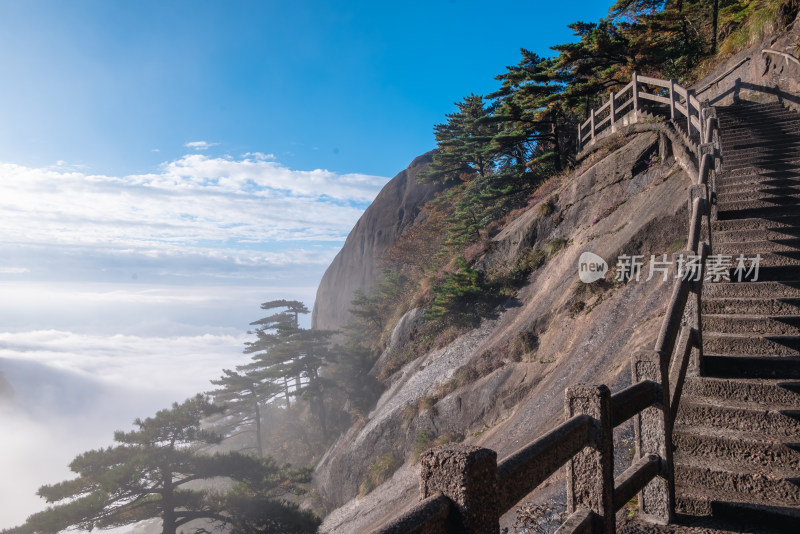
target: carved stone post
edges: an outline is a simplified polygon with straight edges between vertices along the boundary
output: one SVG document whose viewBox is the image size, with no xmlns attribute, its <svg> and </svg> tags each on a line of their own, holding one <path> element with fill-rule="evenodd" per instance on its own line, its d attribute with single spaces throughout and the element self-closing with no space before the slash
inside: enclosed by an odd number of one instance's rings
<svg viewBox="0 0 800 534">
<path fill-rule="evenodd" d="M 600 517 L 601 526 L 596 526 L 594 532 L 614 534 L 616 526 L 613 504 L 614 479 L 613 474 L 613 430 L 611 419 L 610 391 L 606 385 L 593 385 L 579 384 L 566 389 L 565 415 L 567 419 L 580 414 L 587 414 L 594 419 L 593 444 L 576 455 L 567 464 L 567 513 L 570 514 L 580 508 L 592 510 Z"/>
<path fill-rule="evenodd" d="M 432 448 L 424 453 L 420 458 L 421 471 L 420 476 L 420 498 L 424 499 L 438 492 L 442 493 L 453 501 L 459 514 L 459 532 L 466 534 L 499 534 L 499 512 L 496 451 L 462 444 L 449 444 Z"/>
<path fill-rule="evenodd" d="M 696 184 L 689 187 L 689 203 L 690 223 L 691 225 L 692 210 L 695 199 L 701 199 L 701 210 L 703 210 L 701 221 L 698 243 L 704 241 L 710 242 L 711 238 L 710 215 L 709 189 L 707 184 Z M 701 171 L 702 173 L 703 160 L 701 155 Z M 699 248 L 693 252 L 696 254 L 699 252 Z"/>
<path fill-rule="evenodd" d="M 716 219 L 715 203 L 713 202 L 714 198 L 715 176 L 714 177 L 716 163 L 715 152 L 715 148 L 713 143 L 704 143 L 699 146 L 700 178 L 701 180 L 705 178 L 706 196 L 704 197 L 707 201 L 707 207 L 706 220 L 708 227 L 707 233 L 705 234 L 709 245 L 713 247 L 713 243 L 711 229 L 711 222 Z"/>
<path fill-rule="evenodd" d="M 640 513 L 644 514 L 649 521 L 660 524 L 669 524 L 673 518 L 675 507 L 675 495 L 669 399 L 668 369 L 668 358 L 655 351 L 641 351 L 634 354 L 631 368 L 633 383 L 645 380 L 651 380 L 661 385 L 661 402 L 644 410 L 634 418 L 636 450 L 636 457 L 640 458 L 649 454 L 657 454 L 662 458 L 661 473 L 655 478 L 639 493 L 638 500 Z"/>
<path fill-rule="evenodd" d="M 687 89 L 686 91 L 687 97 L 686 95 L 687 125 L 687 129 L 688 137 L 691 138 L 692 134 L 693 125 L 692 124 L 692 108 L 691 101 L 694 94 L 694 90 Z M 698 111 L 698 118 L 699 116 L 699 109 Z"/>
<path fill-rule="evenodd" d="M 581 152 L 582 138 L 582 123 L 578 121 L 578 126 L 577 147 L 577 152 Z"/>
<path fill-rule="evenodd" d="M 692 338 L 694 345 L 687 373 L 691 376 L 702 376 L 703 372 L 702 325 L 702 287 L 705 275 L 705 265 L 707 258 L 710 253 L 710 245 L 705 241 L 701 241 L 698 246 L 698 251 L 694 253 L 700 257 L 700 273 L 696 280 L 691 285 L 691 290 L 688 296 L 682 320 L 683 327 L 691 329 L 692 334 Z M 691 251 L 684 251 L 683 254 L 687 254 Z"/>
<path fill-rule="evenodd" d="M 611 132 L 616 132 L 616 112 L 615 97 L 615 93 L 611 90 L 609 104 Z"/>
<path fill-rule="evenodd" d="M 675 90 L 676 80 L 671 78 L 669 81 L 669 86 L 670 112 L 671 120 L 675 121 L 676 115 L 675 101 L 676 97 L 675 94 Z"/>
</svg>

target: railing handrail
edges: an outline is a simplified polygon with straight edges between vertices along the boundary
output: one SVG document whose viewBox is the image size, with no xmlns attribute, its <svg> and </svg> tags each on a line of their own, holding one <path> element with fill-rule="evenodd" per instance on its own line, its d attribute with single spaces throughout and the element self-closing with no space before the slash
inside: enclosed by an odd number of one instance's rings
<svg viewBox="0 0 800 534">
<path fill-rule="evenodd" d="M 671 120 L 677 123 L 678 115 L 683 115 L 685 129 L 690 139 L 696 137 L 703 142 L 705 126 L 701 118 L 702 105 L 691 89 L 684 88 L 674 80 L 666 80 L 640 75 L 634 71 L 631 81 L 616 92 L 612 91 L 607 102 L 595 109 L 590 110 L 588 119 L 578 125 L 577 146 L 579 151 L 596 140 L 597 136 L 609 130 L 615 132 L 619 122 L 631 124 L 639 121 L 639 112 L 643 111 L 642 102 L 649 101 L 668 106 Z M 661 92 L 648 91 L 647 86 L 653 86 L 666 91 L 666 95 Z M 604 116 L 608 110 L 608 115 L 598 121 L 599 116 Z M 632 102 L 632 110 L 626 110 Z M 631 91 L 632 97 L 626 96 Z"/>
<path fill-rule="evenodd" d="M 700 302 L 706 259 L 711 253 L 712 202 L 715 197 L 713 174 L 718 155 L 717 122 L 714 109 L 701 105 L 692 92 L 674 82 L 634 74 L 632 81 L 597 110 L 591 110 L 588 122 L 579 125 L 579 143 L 583 126 L 591 127 L 586 139 L 595 139 L 598 126 L 609 122 L 614 129 L 615 112 L 633 103 L 634 117 L 641 99 L 668 103 L 674 121 L 677 111 L 683 114 L 691 138 L 693 125 L 699 139 L 697 176 L 690 188 L 690 214 L 686 256 L 695 256 L 695 267 L 676 277 L 654 350 L 634 354 L 631 366 L 634 384 L 612 395 L 606 386 L 576 385 L 566 389 L 566 421 L 497 464 L 493 451 L 458 444 L 441 446 L 427 451 L 422 457 L 421 496 L 425 499 L 376 533 L 385 534 L 408 532 L 423 534 L 455 532 L 484 532 L 495 529 L 498 518 L 564 465 L 568 465 L 568 518 L 556 534 L 615 532 L 615 513 L 638 493 L 640 511 L 668 523 L 673 517 L 675 504 L 671 436 L 685 379 L 690 369 L 698 373 L 702 365 L 702 333 L 700 327 Z M 618 478 L 613 477 L 613 428 L 635 417 L 637 459 Z M 669 98 L 639 90 L 640 83 L 668 89 Z M 618 109 L 615 99 L 631 89 L 633 94 Z M 437 470 L 452 469 L 457 466 L 457 470 L 444 477 Z M 598 122 L 597 115 L 608 110 L 609 116 Z M 659 485 L 654 491 L 642 491 L 651 484 Z M 470 523 L 480 517 L 480 526 Z M 491 491 L 477 485 L 491 485 Z"/>
</svg>

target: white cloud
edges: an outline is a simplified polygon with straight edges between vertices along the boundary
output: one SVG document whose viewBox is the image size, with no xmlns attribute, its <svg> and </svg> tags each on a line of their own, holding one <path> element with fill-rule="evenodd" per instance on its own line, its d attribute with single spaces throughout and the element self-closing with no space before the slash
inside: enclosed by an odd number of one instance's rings
<svg viewBox="0 0 800 534">
<path fill-rule="evenodd" d="M 168 391 L 173 400 L 181 400 L 198 392 L 210 389 L 209 380 L 220 375 L 222 367 L 233 367 L 246 361 L 242 353 L 243 344 L 248 338 L 245 332 L 224 334 L 206 334 L 190 336 L 141 336 L 117 334 L 110 335 L 81 334 L 74 332 L 55 330 L 39 330 L 23 332 L 0 332 L 0 359 L 20 360 L 44 365 L 49 368 L 66 371 L 111 387 L 123 387 L 143 392 L 157 393 L 159 397 Z"/>
<path fill-rule="evenodd" d="M 21 267 L 0 267 L 0 274 L 24 274 L 30 272 L 29 268 Z"/>
<path fill-rule="evenodd" d="M 194 142 L 189 142 L 184 145 L 188 148 L 192 148 L 196 150 L 206 150 L 212 146 L 216 146 L 220 143 L 211 143 L 204 141 L 192 141 Z"/>
<path fill-rule="evenodd" d="M 329 261 L 366 206 L 386 182 L 386 178 L 357 174 L 338 174 L 323 170 L 295 171 L 278 164 L 270 154 L 250 153 L 238 159 L 192 154 L 164 164 L 158 173 L 122 177 L 90 174 L 65 168 L 33 168 L 0 162 L 0 244 L 4 245 L 6 268 L 24 267 L 39 272 L 61 258 L 76 264 L 96 260 L 98 270 L 106 267 L 100 263 L 124 261 L 178 266 L 176 275 L 183 269 L 200 273 L 202 263 L 209 268 L 220 268 L 220 276 L 238 276 L 249 269 L 281 265 L 323 265 Z M 328 252 L 319 255 L 316 244 L 328 243 Z M 0 270 L 0 276 L 19 273 Z"/>
</svg>

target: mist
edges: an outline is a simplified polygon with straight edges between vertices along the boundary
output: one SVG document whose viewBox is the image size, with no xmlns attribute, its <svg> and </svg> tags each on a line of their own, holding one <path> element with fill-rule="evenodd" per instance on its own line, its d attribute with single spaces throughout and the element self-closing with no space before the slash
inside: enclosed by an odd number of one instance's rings
<svg viewBox="0 0 800 534">
<path fill-rule="evenodd" d="M 259 287 L 254 286 L 210 287 L 186 286 L 148 286 L 144 284 L 74 284 L 9 283 L 0 285 L 5 297 L 0 304 L 0 369 L 11 392 L 0 396 L 0 420 L 4 432 L 0 447 L 4 477 L 0 481 L 0 529 L 20 525 L 31 514 L 45 508 L 48 503 L 35 495 L 38 487 L 73 478 L 67 464 L 80 452 L 112 445 L 114 430 L 131 430 L 134 418 L 152 416 L 156 411 L 213 387 L 208 381 L 219 376 L 223 368 L 231 368 L 248 360 L 242 352 L 250 322 L 261 317 L 260 302 L 287 297 L 313 301 L 315 286 Z"/>
</svg>

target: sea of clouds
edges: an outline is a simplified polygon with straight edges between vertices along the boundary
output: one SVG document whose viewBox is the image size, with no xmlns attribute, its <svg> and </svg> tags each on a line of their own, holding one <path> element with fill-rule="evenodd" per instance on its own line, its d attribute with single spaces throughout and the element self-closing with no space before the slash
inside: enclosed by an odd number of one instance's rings
<svg viewBox="0 0 800 534">
<path fill-rule="evenodd" d="M 250 322 L 264 316 L 259 303 L 278 298 L 299 299 L 311 307 L 319 279 L 359 216 L 387 180 L 381 177 L 288 169 L 268 155 L 216 156 L 194 153 L 163 165 L 154 173 L 120 177 L 92 174 L 64 163 L 41 169 L 0 162 L 0 370 L 13 390 L 13 398 L 0 403 L 3 436 L 0 447 L 4 476 L 0 483 L 0 528 L 15 526 L 47 504 L 34 495 L 37 487 L 69 478 L 68 462 L 82 451 L 112 445 L 113 431 L 132 429 L 131 422 L 212 387 L 209 380 L 247 360 L 242 352 Z"/>
</svg>

